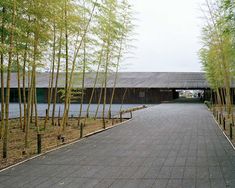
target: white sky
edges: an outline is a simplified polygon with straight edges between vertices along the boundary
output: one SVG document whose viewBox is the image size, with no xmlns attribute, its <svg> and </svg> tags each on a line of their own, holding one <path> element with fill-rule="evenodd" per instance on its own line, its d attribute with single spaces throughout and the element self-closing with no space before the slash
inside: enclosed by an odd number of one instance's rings
<svg viewBox="0 0 235 188">
<path fill-rule="evenodd" d="M 201 26 L 200 25 L 201 20 L 200 17 L 202 14 L 198 6 L 204 2 L 204 0 L 130 0 L 133 1 L 134 9 L 137 13 L 135 16 L 137 20 L 136 22 L 137 26 L 135 32 L 138 34 L 134 37 L 137 39 L 134 43 L 136 48 L 132 50 L 131 58 L 125 60 L 123 71 L 137 71 L 141 72 L 145 71 L 152 72 L 185 72 L 189 71 L 191 72 L 202 71 L 197 53 L 201 46 L 200 41 Z"/>
</svg>

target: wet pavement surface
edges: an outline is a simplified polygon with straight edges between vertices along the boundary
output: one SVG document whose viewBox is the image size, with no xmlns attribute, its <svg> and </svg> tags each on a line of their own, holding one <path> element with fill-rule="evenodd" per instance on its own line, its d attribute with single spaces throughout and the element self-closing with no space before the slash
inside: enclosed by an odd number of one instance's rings
<svg viewBox="0 0 235 188">
<path fill-rule="evenodd" d="M 124 124 L 85 139 L 77 143 L 55 151 L 7 170 L 0 173 L 0 188 L 58 188 L 62 187 L 71 188 L 104 188 L 108 187 L 115 188 L 147 188 L 151 187 L 164 188 L 218 188 L 235 187 L 235 152 L 214 121 L 211 114 L 203 104 L 163 104 L 135 112 L 132 120 Z"/>
</svg>

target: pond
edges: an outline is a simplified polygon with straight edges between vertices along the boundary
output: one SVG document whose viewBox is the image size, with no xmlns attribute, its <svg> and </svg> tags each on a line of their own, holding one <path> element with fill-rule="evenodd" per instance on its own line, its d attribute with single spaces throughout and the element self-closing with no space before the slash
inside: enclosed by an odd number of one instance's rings
<svg viewBox="0 0 235 188">
<path fill-rule="evenodd" d="M 10 103 L 9 110 L 9 116 L 10 118 L 14 118 L 19 117 L 20 114 L 19 109 L 19 104 L 17 103 Z M 77 117 L 79 113 L 80 108 L 80 104 L 71 104 L 70 107 L 69 116 Z M 38 116 L 40 117 L 44 117 L 46 113 L 46 108 L 47 110 L 48 106 L 47 104 L 39 104 L 37 105 L 38 111 Z M 112 116 L 118 115 L 121 107 L 121 104 L 113 104 L 111 110 Z M 55 116 L 58 116 L 60 110 L 60 116 L 64 115 L 63 114 L 64 104 L 56 104 L 56 107 Z M 94 117 L 97 109 L 98 104 L 91 104 L 89 112 L 90 117 Z M 140 104 L 123 104 L 122 109 L 122 110 L 135 107 L 142 105 Z M 89 104 L 83 104 L 82 113 L 82 117 L 86 116 L 86 112 L 88 105 Z M 100 105 L 98 110 L 97 117 L 102 117 L 103 105 Z M 107 104 L 105 108 L 105 114 L 107 115 L 108 110 L 109 108 L 109 104 Z M 52 113 L 52 105 L 51 103 L 50 112 L 50 117 Z M 22 111 L 23 109 L 23 104 L 22 106 Z M 0 108 L 1 110 L 1 106 Z"/>
</svg>

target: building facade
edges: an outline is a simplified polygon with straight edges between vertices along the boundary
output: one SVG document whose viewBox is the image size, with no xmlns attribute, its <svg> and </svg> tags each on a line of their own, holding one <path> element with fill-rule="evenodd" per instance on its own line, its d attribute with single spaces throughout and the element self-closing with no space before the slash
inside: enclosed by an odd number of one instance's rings
<svg viewBox="0 0 235 188">
<path fill-rule="evenodd" d="M 179 97 L 179 93 L 178 90 L 204 90 L 204 99 L 209 100 L 211 94 L 208 83 L 206 81 L 204 73 L 200 72 L 196 73 L 164 72 L 122 72 L 118 73 L 117 82 L 114 95 L 113 102 L 115 104 L 125 103 L 126 104 L 155 104 L 163 102 L 170 102 Z M 48 103 L 48 84 L 50 77 L 50 73 L 37 73 L 37 81 L 36 85 L 37 89 L 37 103 Z M 85 86 L 84 103 L 88 103 L 93 89 L 96 73 L 86 73 Z M 18 102 L 19 99 L 18 94 L 17 75 L 14 73 L 12 73 L 10 96 L 10 102 Z M 114 86 L 115 73 L 109 73 L 108 77 L 107 90 L 107 104 L 110 101 L 112 94 Z M 56 102 L 64 102 L 60 91 L 64 90 L 65 82 L 65 74 L 60 72 L 59 79 L 58 90 Z M 101 85 L 102 73 L 100 73 L 98 82 L 95 87 L 94 92 L 92 103 L 98 103 L 100 96 L 101 91 L 103 89 Z M 81 88 L 81 76 L 78 72 L 74 77 L 74 81 L 73 88 L 77 89 Z M 72 103 L 80 103 L 80 95 L 74 94 L 72 98 Z M 21 94 L 22 92 L 22 80 L 21 82 Z M 28 85 L 27 80 L 26 81 L 26 85 Z M 26 87 L 26 92 L 28 89 Z M 103 99 L 103 96 L 100 97 Z M 102 95 L 104 92 L 102 91 Z"/>
</svg>

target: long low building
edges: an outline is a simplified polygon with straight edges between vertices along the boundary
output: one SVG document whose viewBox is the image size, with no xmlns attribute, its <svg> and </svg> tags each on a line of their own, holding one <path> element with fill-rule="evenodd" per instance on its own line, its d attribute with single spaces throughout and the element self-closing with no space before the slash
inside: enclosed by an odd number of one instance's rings
<svg viewBox="0 0 235 188">
<path fill-rule="evenodd" d="M 209 96 L 209 85 L 207 81 L 203 72 L 120 72 L 117 77 L 117 81 L 113 103 L 121 103 L 124 99 L 123 103 L 134 104 L 152 104 L 159 103 L 163 101 L 171 101 L 179 97 L 178 90 L 201 90 L 205 91 L 205 98 L 207 92 Z M 37 99 L 38 103 L 46 103 L 48 100 L 48 85 L 50 78 L 50 73 L 37 73 L 36 77 Z M 85 97 L 84 102 L 86 103 L 89 101 L 95 81 L 96 73 L 86 73 L 85 80 Z M 12 73 L 11 78 L 11 93 L 10 102 L 18 102 L 18 81 L 16 73 Z M 92 103 L 97 103 L 103 86 L 102 82 L 103 78 L 103 73 L 99 73 L 97 84 L 95 86 L 95 90 L 94 97 Z M 115 73 L 108 73 L 107 92 L 107 101 L 110 101 L 111 96 L 114 85 L 115 77 Z M 76 73 L 73 78 L 73 88 L 77 89 L 81 88 L 81 73 Z M 58 86 L 58 90 L 63 90 L 65 87 L 65 73 L 60 73 L 59 76 Z M 74 96 L 73 101 L 75 103 L 79 103 L 80 101 L 79 97 Z M 59 91 L 57 95 L 57 102 L 62 102 Z M 26 78 L 26 88 L 28 88 L 28 82 Z M 5 87 L 6 85 L 6 74 L 5 77 Z M 22 88 L 22 80 L 20 80 L 21 86 Z"/>
</svg>

